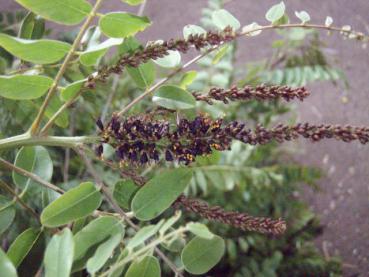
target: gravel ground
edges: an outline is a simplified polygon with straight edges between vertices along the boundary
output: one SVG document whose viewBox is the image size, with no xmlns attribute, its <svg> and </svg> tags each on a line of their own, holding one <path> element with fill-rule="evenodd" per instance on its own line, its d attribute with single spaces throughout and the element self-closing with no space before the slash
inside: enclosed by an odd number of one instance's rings
<svg viewBox="0 0 369 277">
<path fill-rule="evenodd" d="M 362 146 L 357 143 L 347 144 L 340 142 L 325 142 L 313 144 L 302 140 L 296 158 L 304 164 L 318 166 L 325 170 L 327 176 L 320 181 L 323 192 L 319 194 L 308 193 L 304 196 L 309 202 L 314 210 L 320 214 L 326 227 L 325 233 L 317 240 L 317 244 L 322 248 L 327 256 L 339 254 L 343 257 L 345 266 L 345 276 L 369 276 L 369 160 L 369 148 Z M 297 106 L 300 121 L 308 121 L 314 123 L 333 123 L 360 125 L 369 124 L 369 49 L 362 49 L 359 44 L 349 41 L 344 41 L 337 35 L 325 39 L 329 48 L 334 51 L 347 75 L 351 85 L 350 89 L 346 90 L 341 86 L 336 87 L 328 83 L 322 83 L 308 86 L 312 94 L 310 98 Z M 149 0 L 145 12 L 155 24 L 141 37 L 147 40 L 152 40 L 160 38 L 164 39 L 182 36 L 182 27 L 187 24 L 197 24 L 201 15 L 201 9 L 208 2 L 204 0 Z M 309 12 L 313 22 L 324 22 L 326 15 L 332 16 L 337 26 L 349 24 L 355 29 L 369 32 L 369 0 L 327 0 L 323 1 L 319 0 L 304 1 L 300 0 L 287 0 L 285 2 L 290 15 L 296 10 L 305 10 Z M 226 8 L 236 15 L 244 25 L 255 21 L 265 23 L 264 15 L 266 10 L 277 1 L 267 0 L 262 1 L 242 0 L 233 0 L 228 3 Z M 240 40 L 239 65 L 244 61 L 254 60 L 270 53 L 271 32 L 250 40 Z M 112 0 L 104 2 L 104 10 L 117 10 L 124 7 L 119 0 Z M 12 10 L 20 7 L 12 0 L 1 0 L 0 10 Z"/>
</svg>

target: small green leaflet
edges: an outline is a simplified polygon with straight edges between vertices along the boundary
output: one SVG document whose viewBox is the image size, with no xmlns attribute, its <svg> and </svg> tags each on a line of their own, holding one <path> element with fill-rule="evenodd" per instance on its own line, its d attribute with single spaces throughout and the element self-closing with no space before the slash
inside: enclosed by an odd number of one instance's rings
<svg viewBox="0 0 369 277">
<path fill-rule="evenodd" d="M 91 11 L 92 7 L 87 1 L 83 0 L 20 0 L 16 0 L 19 4 L 23 6 L 27 9 L 49 20 L 65 25 L 75 25 L 81 22 Z"/>
<path fill-rule="evenodd" d="M 101 195 L 93 183 L 89 182 L 85 182 L 74 188 L 68 191 L 50 204 L 45 208 L 41 214 L 41 222 L 44 226 L 51 227 L 55 227 L 63 225 L 75 220 L 86 216 L 92 213 L 96 209 L 100 206 L 102 199 Z"/>
<path fill-rule="evenodd" d="M 54 40 L 45 39 L 37 40 L 30 40 L 22 39 L 14 37 L 0 33 L 0 46 L 5 49 L 16 57 L 29 62 L 37 64 L 49 64 L 54 63 L 60 60 L 67 54 L 70 49 L 71 45 L 65 42 L 58 41 Z"/>
<path fill-rule="evenodd" d="M 229 26 L 232 27 L 233 30 L 235 30 L 239 29 L 241 25 L 239 21 L 229 12 L 227 10 L 221 9 L 219 10 L 217 10 L 212 13 L 212 21 L 216 27 L 222 30 Z"/>
<path fill-rule="evenodd" d="M 175 169 L 169 170 L 160 173 L 150 180 L 137 192 L 132 201 L 132 210 L 137 218 L 144 221 L 150 220 L 158 216 L 168 208 L 186 188 L 192 177 L 192 171 L 187 168 L 179 168 Z M 167 193 L 163 193 L 164 190 Z"/>
<path fill-rule="evenodd" d="M 117 38 L 123 38 L 134 35 L 138 32 L 145 30 L 151 24 L 150 20 L 146 17 L 140 17 L 129 13 L 117 12 L 114 12 L 103 15 L 99 21 L 99 26 L 102 32 L 106 35 L 110 37 Z"/>
<path fill-rule="evenodd" d="M 0 96 L 8 99 L 17 100 L 27 100 L 36 99 L 44 95 L 48 90 L 54 81 L 49 77 L 44 76 L 28 75 L 14 75 L 12 76 L 0 76 Z"/>
<path fill-rule="evenodd" d="M 182 262 L 186 271 L 193 274 L 200 275 L 206 273 L 218 263 L 224 254 L 225 250 L 225 243 L 223 239 L 219 236 L 215 236 L 211 239 L 205 239 L 200 237 L 196 237 L 189 242 L 185 247 L 182 252 L 181 257 Z"/>
<path fill-rule="evenodd" d="M 72 232 L 67 227 L 63 231 L 53 236 L 48 245 L 45 252 L 44 262 L 45 266 L 45 277 L 69 277 L 70 275 L 73 259 L 75 245 L 74 244 Z"/>
<path fill-rule="evenodd" d="M 193 95 L 188 92 L 180 87 L 173 85 L 166 85 L 160 87 L 154 95 L 152 101 L 157 104 L 168 109 L 176 110 L 191 109 L 196 106 L 196 101 Z"/>
<path fill-rule="evenodd" d="M 271 7 L 267 12 L 265 16 L 267 20 L 271 22 L 271 23 L 275 23 L 276 22 L 283 17 L 285 12 L 285 8 L 286 8 L 284 3 L 283 1 Z"/>
</svg>

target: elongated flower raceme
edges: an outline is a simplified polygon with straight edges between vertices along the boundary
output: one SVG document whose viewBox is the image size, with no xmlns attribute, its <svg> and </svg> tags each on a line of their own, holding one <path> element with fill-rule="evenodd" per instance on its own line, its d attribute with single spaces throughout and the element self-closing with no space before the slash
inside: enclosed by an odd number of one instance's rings
<svg viewBox="0 0 369 277">
<path fill-rule="evenodd" d="M 299 87 L 295 88 L 288 86 L 267 86 L 263 84 L 253 87 L 248 85 L 242 88 L 238 88 L 234 86 L 229 89 L 217 88 L 211 88 L 207 94 L 201 94 L 197 92 L 194 92 L 193 95 L 198 101 L 203 101 L 211 105 L 215 101 L 222 101 L 225 105 L 232 101 L 239 101 L 260 100 L 258 101 L 283 99 L 288 102 L 289 101 L 295 99 L 302 101 L 311 94 L 303 87 Z"/>
<path fill-rule="evenodd" d="M 228 225 L 238 228 L 245 231 L 255 231 L 261 233 L 279 235 L 285 232 L 286 228 L 286 224 L 284 220 L 280 219 L 275 220 L 273 219 L 261 217 L 256 217 L 243 213 L 232 211 L 226 211 L 222 208 L 218 206 L 209 206 L 209 204 L 203 201 L 199 200 L 186 198 L 183 194 L 176 200 L 175 207 L 181 205 L 185 210 L 193 212 L 204 218 L 205 218 L 211 221 L 221 222 Z"/>
<path fill-rule="evenodd" d="M 245 231 L 253 231 L 268 234 L 279 235 L 285 232 L 286 228 L 286 222 L 281 219 L 274 219 L 263 217 L 255 217 L 248 214 L 235 211 L 226 211 L 218 206 L 210 206 L 206 201 L 186 197 L 182 193 L 172 205 L 173 209 L 184 209 L 185 211 L 194 213 L 201 217 L 211 221 L 223 223 Z M 136 185 L 140 187 L 144 186 L 147 181 L 144 177 L 135 174 L 134 170 L 127 171 L 121 168 L 120 167 L 120 172 L 123 177 L 133 180 Z M 103 160 L 105 164 L 114 170 L 119 169 L 110 161 Z"/>
<path fill-rule="evenodd" d="M 106 127 L 98 119 L 97 123 L 101 131 L 101 142 L 110 144 L 115 149 L 118 160 L 133 164 L 145 164 L 149 162 L 156 162 L 163 158 L 169 162 L 175 161 L 182 162 L 187 165 L 194 161 L 196 157 L 211 154 L 214 149 L 219 151 L 230 150 L 233 139 L 250 145 L 265 144 L 274 141 L 281 143 L 302 137 L 315 142 L 325 139 L 333 138 L 341 141 L 348 142 L 356 140 L 364 144 L 369 143 L 369 127 L 360 127 L 333 125 L 314 125 L 307 123 L 302 123 L 291 126 L 280 124 L 272 128 L 268 129 L 258 125 L 253 129 L 247 127 L 245 123 L 238 121 L 224 123 L 222 118 L 214 120 L 204 116 L 198 116 L 193 120 L 182 119 L 177 123 L 172 123 L 166 120 L 156 120 L 146 117 L 131 117 L 121 120 L 114 115 Z M 102 152 L 101 144 L 96 151 L 99 156 Z"/>
<path fill-rule="evenodd" d="M 170 50 L 175 50 L 186 54 L 190 48 L 193 47 L 198 50 L 208 47 L 214 46 L 234 40 L 237 36 L 231 27 L 226 27 L 223 31 L 217 32 L 209 31 L 203 34 L 195 34 L 191 35 L 186 39 L 172 39 L 162 42 L 157 42 L 149 44 L 145 47 L 139 49 L 132 53 L 127 53 L 120 57 L 114 65 L 101 68 L 96 76 L 90 76 L 85 84 L 85 87 L 90 88 L 94 88 L 96 84 L 96 81 L 100 81 L 104 82 L 112 73 L 121 74 L 126 66 L 136 67 L 151 60 L 155 60 L 168 55 Z"/>
</svg>

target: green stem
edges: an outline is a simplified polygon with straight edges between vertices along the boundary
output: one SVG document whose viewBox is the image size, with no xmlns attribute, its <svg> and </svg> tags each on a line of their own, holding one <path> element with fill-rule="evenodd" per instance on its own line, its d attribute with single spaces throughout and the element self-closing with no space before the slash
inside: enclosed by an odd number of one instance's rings
<svg viewBox="0 0 369 277">
<path fill-rule="evenodd" d="M 98 141 L 99 137 L 89 136 L 70 137 L 58 136 L 48 136 L 42 137 L 36 136 L 32 136 L 28 133 L 20 135 L 11 137 L 3 139 L 0 139 L 0 150 L 19 147 L 24 146 L 41 145 L 46 146 L 55 146 L 71 148 L 71 147 L 75 147 L 80 144 L 87 143 L 94 143 Z"/>
</svg>

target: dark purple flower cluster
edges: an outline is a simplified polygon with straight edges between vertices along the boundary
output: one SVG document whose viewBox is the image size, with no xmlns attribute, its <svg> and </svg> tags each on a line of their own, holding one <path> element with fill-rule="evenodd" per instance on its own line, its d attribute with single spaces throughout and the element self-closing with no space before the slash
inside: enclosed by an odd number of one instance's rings
<svg viewBox="0 0 369 277">
<path fill-rule="evenodd" d="M 197 156 L 202 156 L 212 153 L 213 149 L 221 151 L 229 150 L 234 139 L 252 145 L 269 143 L 274 140 L 280 143 L 301 137 L 307 138 L 313 141 L 319 141 L 326 138 L 333 138 L 347 142 L 358 140 L 364 144 L 369 143 L 369 128 L 365 127 L 340 126 L 336 125 L 312 125 L 307 123 L 290 126 L 280 124 L 270 129 L 265 128 L 259 125 L 253 130 L 246 127 L 245 123 L 237 121 L 226 123 L 221 119 L 214 120 L 204 116 L 198 116 L 193 120 L 181 119 L 178 123 L 171 126 L 169 121 L 161 120 L 153 120 L 146 117 L 131 117 L 120 121 L 115 115 L 105 127 L 99 119 L 96 123 L 101 130 L 100 135 L 103 143 L 107 143 L 116 149 L 117 158 L 123 162 L 146 164 L 151 161 L 156 162 L 162 158 L 169 162 L 174 161 L 182 162 L 187 165 L 195 160 Z M 97 151 L 98 156 L 102 154 L 102 146 L 98 146 Z"/>
<path fill-rule="evenodd" d="M 221 222 L 227 224 L 245 231 L 254 231 L 262 233 L 267 234 L 279 235 L 285 232 L 286 228 L 286 222 L 281 219 L 274 219 L 263 217 L 255 217 L 248 214 L 234 211 L 225 211 L 222 207 L 218 206 L 209 206 L 209 204 L 203 201 L 195 199 L 191 199 L 181 195 L 176 201 L 174 205 L 176 207 L 181 205 L 185 210 L 193 212 L 206 219 L 213 221 Z"/>
<path fill-rule="evenodd" d="M 267 86 L 263 84 L 255 87 L 249 86 L 248 85 L 242 88 L 238 88 L 234 86 L 229 89 L 217 88 L 211 88 L 207 94 L 193 93 L 194 97 L 199 101 L 204 101 L 211 105 L 212 105 L 214 100 L 221 101 L 227 105 L 230 101 L 248 101 L 253 99 L 261 101 L 268 100 L 275 100 L 281 98 L 287 101 L 292 100 L 296 98 L 302 101 L 311 94 L 304 87 L 300 87 L 294 88 L 287 86 Z"/>
<path fill-rule="evenodd" d="M 218 32 L 208 31 L 207 33 L 190 35 L 187 39 L 172 39 L 162 42 L 149 44 L 144 48 L 138 49 L 133 53 L 129 53 L 125 54 L 118 59 L 117 63 L 111 66 L 101 68 L 96 76 L 90 76 L 85 84 L 85 88 L 94 88 L 96 84 L 96 81 L 104 82 L 111 73 L 121 74 L 125 66 L 137 67 L 141 64 L 169 55 L 169 50 L 175 50 L 185 54 L 193 46 L 197 51 L 206 47 L 219 45 L 223 43 L 231 41 L 235 39 L 237 35 L 231 27 L 227 27 L 222 31 Z"/>
</svg>

